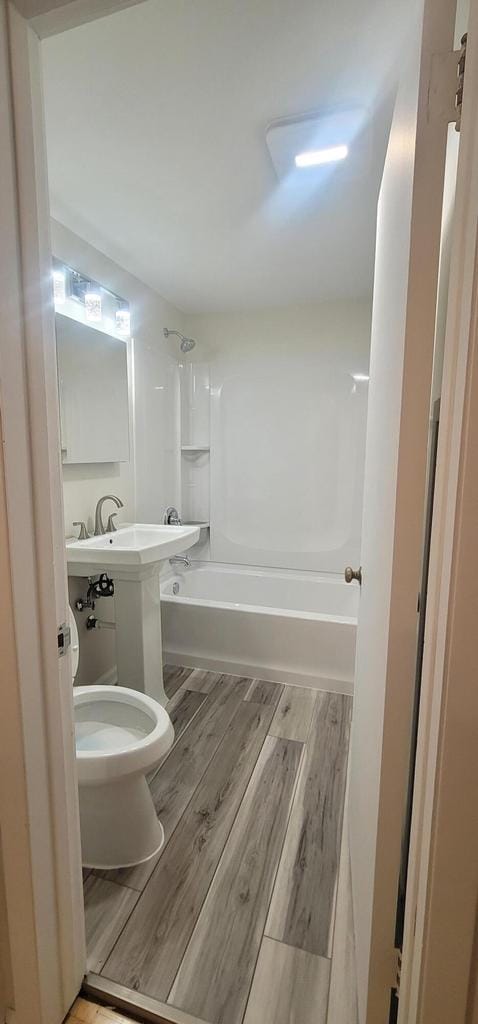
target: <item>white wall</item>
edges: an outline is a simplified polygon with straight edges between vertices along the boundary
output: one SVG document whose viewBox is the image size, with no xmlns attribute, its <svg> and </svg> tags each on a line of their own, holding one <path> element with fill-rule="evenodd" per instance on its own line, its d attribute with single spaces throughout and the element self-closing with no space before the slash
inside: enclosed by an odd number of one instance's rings
<svg viewBox="0 0 478 1024">
<path fill-rule="evenodd" d="M 336 302 L 247 313 L 186 316 L 186 329 L 199 343 L 192 355 L 200 359 L 209 358 L 211 387 L 211 559 L 234 563 L 342 572 L 347 563 L 359 564 L 367 383 L 354 383 L 351 374 L 368 372 L 371 304 L 367 299 Z"/>
<path fill-rule="evenodd" d="M 91 532 L 94 524 L 94 513 L 97 499 L 107 493 L 114 493 L 124 502 L 124 508 L 119 511 L 118 520 L 160 522 L 165 505 L 179 502 L 179 347 L 176 340 L 166 340 L 163 335 L 163 326 L 182 330 L 183 315 L 151 289 L 53 219 L 52 224 L 52 250 L 56 257 L 113 291 L 130 303 L 133 340 L 129 347 L 130 411 L 132 438 L 130 462 L 63 466 L 65 524 L 66 537 L 76 534 L 73 520 L 85 520 Z M 114 666 L 114 631 L 86 632 L 84 625 L 86 617 L 84 613 L 77 616 L 80 636 L 80 662 L 77 683 L 92 682 Z M 114 621 L 114 601 L 102 598 L 95 612 L 100 618 Z M 86 592 L 84 582 L 70 579 L 70 602 Z M 85 416 L 93 416 L 93 410 L 85 408 Z"/>
</svg>

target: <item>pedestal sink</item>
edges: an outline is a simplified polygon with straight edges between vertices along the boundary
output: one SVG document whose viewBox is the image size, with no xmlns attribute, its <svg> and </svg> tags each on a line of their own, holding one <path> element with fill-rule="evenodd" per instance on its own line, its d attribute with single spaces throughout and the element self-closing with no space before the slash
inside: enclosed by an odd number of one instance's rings
<svg viewBox="0 0 478 1024">
<path fill-rule="evenodd" d="M 80 541 L 66 541 L 68 575 L 84 577 L 95 575 L 105 571 L 115 582 L 116 647 L 118 684 L 142 691 L 165 705 L 167 700 L 163 685 L 159 574 L 161 562 L 188 549 L 199 540 L 200 527 L 147 524 L 133 524 L 119 528 L 116 532 Z"/>
</svg>

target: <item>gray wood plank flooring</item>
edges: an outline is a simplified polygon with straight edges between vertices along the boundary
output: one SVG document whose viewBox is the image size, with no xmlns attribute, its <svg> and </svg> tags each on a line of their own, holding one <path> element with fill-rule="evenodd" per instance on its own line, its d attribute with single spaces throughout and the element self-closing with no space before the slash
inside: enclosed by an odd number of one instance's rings
<svg viewBox="0 0 478 1024">
<path fill-rule="evenodd" d="M 190 691 L 186 688 L 177 690 L 172 698 L 168 701 L 167 708 L 175 733 L 174 744 L 177 743 L 199 709 L 206 700 L 206 694 L 199 692 Z M 170 750 L 164 757 L 163 762 L 170 754 Z"/>
<path fill-rule="evenodd" d="M 164 675 L 176 743 L 149 782 L 159 817 L 165 828 L 166 842 L 160 854 L 145 865 L 119 871 L 89 873 L 84 884 L 88 937 L 89 969 L 108 984 L 158 1007 L 162 1015 L 167 1002 L 173 1019 L 212 1024 L 339 1024 L 337 995 L 341 989 L 341 973 L 351 966 L 350 917 L 342 912 L 340 890 L 338 900 L 339 925 L 332 948 L 350 713 L 350 698 L 264 681 L 166 665 Z M 349 982 L 346 1007 L 352 1007 L 354 987 Z M 330 1022 L 325 1012 L 328 998 L 333 1016 Z"/>
<path fill-rule="evenodd" d="M 185 668 L 173 665 L 163 665 L 163 683 L 167 696 L 171 699 L 180 687 L 185 687 L 189 676 L 190 676 L 193 670 L 190 668 Z"/>
<path fill-rule="evenodd" d="M 298 742 L 267 737 L 233 828 L 177 976 L 168 1001 L 182 1009 L 215 1024 L 238 1024 L 242 1020 L 261 942 L 275 873 L 286 828 L 302 747 Z"/>
<path fill-rule="evenodd" d="M 317 691 L 295 686 L 286 686 L 281 697 L 270 730 L 270 735 L 306 742 L 308 735 L 317 696 Z"/>
<path fill-rule="evenodd" d="M 214 688 L 222 677 L 220 673 L 210 672 L 198 669 L 194 669 L 189 676 L 187 684 L 188 689 L 209 694 Z"/>
<path fill-rule="evenodd" d="M 90 874 L 84 884 L 85 924 L 87 951 L 87 970 L 98 973 L 102 970 L 105 960 L 125 925 L 139 897 L 136 891 Z"/>
<path fill-rule="evenodd" d="M 185 814 L 175 831 L 145 892 L 106 965 L 104 973 L 109 977 L 160 1000 L 166 1000 L 209 887 L 227 838 L 267 733 L 273 711 L 266 706 L 243 703 L 238 709 Z"/>
<path fill-rule="evenodd" d="M 283 685 L 273 682 L 258 679 L 254 679 L 245 699 L 252 702 L 277 705 L 283 690 Z"/>
<path fill-rule="evenodd" d="M 330 960 L 306 952 L 264 937 L 261 947 L 244 1020 L 244 1024 L 322 1024 L 327 1024 L 327 1007 L 330 972 Z"/>
<path fill-rule="evenodd" d="M 340 694 L 318 693 L 309 739 L 300 775 L 297 794 L 280 864 L 265 933 L 270 937 L 317 955 L 330 957 L 334 907 L 340 851 L 351 703 L 350 699 Z"/>
<path fill-rule="evenodd" d="M 161 769 L 154 777 L 150 784 L 150 788 L 158 816 L 161 820 L 165 833 L 166 841 L 171 835 L 217 749 L 227 728 L 246 693 L 249 685 L 249 681 L 225 676 L 219 678 L 210 694 L 210 699 L 205 701 L 193 719 L 189 727 L 172 750 Z"/>
<path fill-rule="evenodd" d="M 345 808 L 338 884 L 337 901 L 332 952 L 327 1024 L 358 1024 L 358 1012 L 352 899 L 350 853 Z"/>
</svg>

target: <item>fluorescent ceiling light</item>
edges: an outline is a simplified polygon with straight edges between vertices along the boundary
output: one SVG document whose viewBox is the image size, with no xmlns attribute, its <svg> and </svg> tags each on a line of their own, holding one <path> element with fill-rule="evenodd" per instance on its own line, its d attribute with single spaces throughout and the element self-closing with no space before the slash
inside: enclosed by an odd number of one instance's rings
<svg viewBox="0 0 478 1024">
<path fill-rule="evenodd" d="M 353 380 L 357 382 L 368 382 L 370 379 L 369 375 L 358 373 L 356 374 L 352 374 Z"/>
<path fill-rule="evenodd" d="M 295 164 L 297 168 L 307 168 L 329 163 L 337 162 L 346 158 L 348 154 L 348 147 L 345 145 L 324 148 L 316 150 L 308 150 L 300 153 L 295 156 Z"/>
</svg>

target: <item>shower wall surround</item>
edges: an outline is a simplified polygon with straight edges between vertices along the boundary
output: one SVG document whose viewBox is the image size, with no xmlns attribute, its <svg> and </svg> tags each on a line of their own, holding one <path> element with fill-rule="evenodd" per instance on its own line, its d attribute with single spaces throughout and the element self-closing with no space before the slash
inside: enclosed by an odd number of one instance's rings
<svg viewBox="0 0 478 1024">
<path fill-rule="evenodd" d="M 354 380 L 354 375 L 368 373 L 371 308 L 370 300 L 343 300 L 318 305 L 241 314 L 215 314 L 186 317 L 187 332 L 197 338 L 199 348 L 208 352 L 211 373 L 210 556 L 213 561 L 260 566 L 339 572 L 349 563 L 356 564 L 360 555 L 361 509 L 368 382 Z"/>
</svg>

